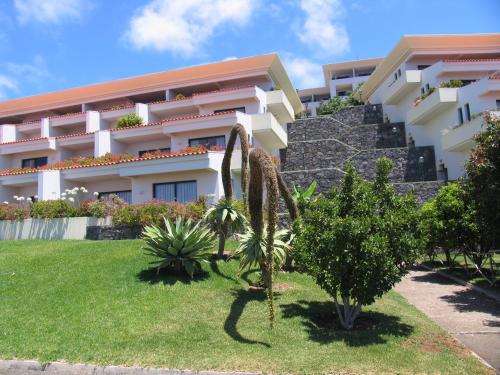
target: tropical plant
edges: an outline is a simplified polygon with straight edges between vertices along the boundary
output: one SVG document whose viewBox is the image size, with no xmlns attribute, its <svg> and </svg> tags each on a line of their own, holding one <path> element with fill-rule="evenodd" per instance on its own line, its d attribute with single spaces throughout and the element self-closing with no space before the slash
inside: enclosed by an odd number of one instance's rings
<svg viewBox="0 0 500 375">
<path fill-rule="evenodd" d="M 347 165 L 346 172 L 339 189 L 332 189 L 326 197 L 319 196 L 299 220 L 300 225 L 295 225 L 296 237 L 294 243 L 294 251 L 296 262 L 308 273 L 314 277 L 319 286 L 332 296 L 340 323 L 345 329 L 351 329 L 363 306 L 368 305 L 388 291 L 407 273 L 408 269 L 419 256 L 423 247 L 423 240 L 418 224 L 419 220 L 418 203 L 412 194 L 401 196 L 397 195 L 389 181 L 388 175 L 392 169 L 392 163 L 389 159 L 383 158 L 376 163 L 376 179 L 372 183 L 363 179 L 355 172 L 353 165 Z"/>
<path fill-rule="evenodd" d="M 352 107 L 352 105 L 348 103 L 348 101 L 342 97 L 338 96 L 334 96 L 334 97 L 330 99 L 326 102 L 321 103 L 317 110 L 317 114 L 320 115 L 330 115 L 335 113 L 339 111 L 340 109 Z"/>
<path fill-rule="evenodd" d="M 229 233 L 233 233 L 243 229 L 246 222 L 246 218 L 244 214 L 244 206 L 241 201 L 232 199 L 227 199 L 223 197 L 214 205 L 208 210 L 205 216 L 205 220 L 211 224 L 215 228 L 219 235 L 218 254 L 218 258 L 222 259 L 224 255 L 225 243 L 227 237 Z"/>
<path fill-rule="evenodd" d="M 146 226 L 142 234 L 145 245 L 143 248 L 147 254 L 160 258 L 150 263 L 156 266 L 158 273 L 161 268 L 173 267 L 175 271 L 180 273 L 183 268 L 192 279 L 195 272 L 201 268 L 201 263 L 206 261 L 210 257 L 212 248 L 215 244 L 215 236 L 209 229 L 197 224 L 193 224 L 191 220 L 184 221 L 183 217 L 177 217 L 175 225 L 168 218 L 163 218 L 166 230 L 158 226 Z"/>
<path fill-rule="evenodd" d="M 240 257 L 240 271 L 246 268 L 259 267 L 262 273 L 262 279 L 264 279 L 264 274 L 266 271 L 267 247 L 267 226 L 265 226 L 263 234 L 261 235 L 256 234 L 251 227 L 248 227 L 245 233 L 238 236 L 239 245 L 234 254 L 235 257 Z M 289 237 L 289 231 L 285 229 L 276 231 L 274 234 L 273 247 L 273 253 L 274 268 L 279 269 L 283 266 L 290 244 L 290 240 L 284 240 Z M 260 284 L 263 284 L 263 280 L 261 280 Z"/>
<path fill-rule="evenodd" d="M 440 85 L 441 88 L 459 88 L 463 86 L 464 84 L 465 83 L 461 80 L 454 79 L 444 82 L 443 81 Z"/>
<path fill-rule="evenodd" d="M 119 118 L 117 122 L 117 128 L 125 128 L 133 126 L 141 125 L 143 122 L 143 118 L 140 116 L 134 113 L 130 113 Z"/>
<path fill-rule="evenodd" d="M 313 195 L 316 190 L 317 186 L 317 182 L 313 181 L 306 190 L 300 187 L 296 187 L 296 185 L 292 183 L 292 197 L 296 204 L 298 208 L 300 213 L 303 214 L 306 209 L 313 200 Z"/>
</svg>

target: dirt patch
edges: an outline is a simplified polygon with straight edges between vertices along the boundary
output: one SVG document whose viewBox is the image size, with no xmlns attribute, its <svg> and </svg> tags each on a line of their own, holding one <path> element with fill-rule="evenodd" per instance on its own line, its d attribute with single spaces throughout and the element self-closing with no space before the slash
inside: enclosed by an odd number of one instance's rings
<svg viewBox="0 0 500 375">
<path fill-rule="evenodd" d="M 469 352 L 465 347 L 452 337 L 447 335 L 438 335 L 434 334 L 432 335 L 428 335 L 416 337 L 412 337 L 408 339 L 403 342 L 403 347 L 414 348 L 422 352 L 429 353 L 438 353 L 444 350 L 448 349 L 452 351 L 462 357 L 469 357 Z"/>
<path fill-rule="evenodd" d="M 292 285 L 282 282 L 284 283 L 274 283 L 273 286 L 273 290 L 277 290 L 281 291 L 291 289 L 292 287 Z"/>
</svg>

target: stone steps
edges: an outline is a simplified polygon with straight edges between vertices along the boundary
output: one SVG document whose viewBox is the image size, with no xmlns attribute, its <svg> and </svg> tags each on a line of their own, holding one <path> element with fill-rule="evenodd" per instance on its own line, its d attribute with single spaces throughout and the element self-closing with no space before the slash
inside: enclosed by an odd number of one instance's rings
<svg viewBox="0 0 500 375">
<path fill-rule="evenodd" d="M 322 116 L 298 120 L 288 126 L 288 148 L 281 151 L 281 173 L 289 185 L 307 186 L 316 179 L 318 185 L 318 192 L 327 192 L 331 187 L 339 184 L 344 174 L 343 168 L 346 162 L 351 162 L 359 173 L 366 178 L 371 179 L 375 177 L 375 162 L 382 157 L 387 157 L 395 163 L 390 178 L 400 192 L 415 189 L 420 200 L 433 195 L 441 184 L 437 180 L 434 150 L 433 146 L 415 147 L 406 145 L 405 127 L 404 123 L 382 123 L 382 105 L 369 105 L 344 109 L 331 116 Z"/>
</svg>

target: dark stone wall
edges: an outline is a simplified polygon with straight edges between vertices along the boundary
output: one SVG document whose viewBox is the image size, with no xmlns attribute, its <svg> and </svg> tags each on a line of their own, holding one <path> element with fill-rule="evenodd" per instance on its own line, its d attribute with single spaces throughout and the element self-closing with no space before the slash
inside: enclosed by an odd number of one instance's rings
<svg viewBox="0 0 500 375">
<path fill-rule="evenodd" d="M 390 180 L 397 185 L 397 189 L 402 192 L 413 189 L 419 199 L 426 199 L 435 194 L 440 185 L 437 179 L 434 150 L 433 146 L 415 147 L 407 147 L 404 123 L 383 123 L 382 105 L 369 105 L 344 109 L 331 116 L 322 116 L 297 120 L 288 126 L 288 148 L 281 151 L 281 167 L 282 175 L 289 185 L 294 184 L 304 187 L 316 180 L 318 184 L 318 192 L 326 192 L 333 186 L 338 185 L 344 173 L 342 169 L 346 162 L 351 162 L 359 173 L 366 178 L 375 178 L 375 164 L 379 158 L 386 157 L 392 160 L 394 165 Z"/>
<path fill-rule="evenodd" d="M 116 240 L 135 239 L 139 238 L 142 232 L 142 227 L 125 227 L 103 226 L 89 226 L 87 228 L 86 239 L 91 240 Z"/>
</svg>

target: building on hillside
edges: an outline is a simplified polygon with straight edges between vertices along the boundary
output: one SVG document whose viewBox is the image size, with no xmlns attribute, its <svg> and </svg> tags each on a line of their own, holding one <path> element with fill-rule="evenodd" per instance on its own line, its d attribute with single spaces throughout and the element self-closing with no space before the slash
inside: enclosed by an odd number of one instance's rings
<svg viewBox="0 0 500 375">
<path fill-rule="evenodd" d="M 324 102 L 335 96 L 346 97 L 361 84 L 367 80 L 378 64 L 382 62 L 383 58 L 373 58 L 371 59 L 359 60 L 323 65 L 323 74 L 325 83 L 325 87 L 310 88 L 297 91 L 304 106 L 304 116 L 316 116 L 319 105 Z"/>
<path fill-rule="evenodd" d="M 14 195 L 43 200 L 59 199 L 65 190 L 84 185 L 89 195 L 97 191 L 101 197 L 115 194 L 131 204 L 155 199 L 184 202 L 191 201 L 202 195 L 207 196 L 209 205 L 223 195 L 220 172 L 223 153 L 231 127 L 236 124 L 244 125 L 252 147 L 261 147 L 277 156 L 287 145 L 287 126 L 303 108 L 278 55 L 269 54 L 135 77 L 0 102 L 0 201 L 12 201 Z M 140 125 L 123 128 L 116 128 L 119 117 L 136 113 L 144 122 Z M 241 157 L 233 156 L 232 172 L 237 191 L 239 185 Z M 88 159 L 84 166 L 71 160 L 79 157 L 96 157 L 94 161 Z"/>
<path fill-rule="evenodd" d="M 361 96 L 364 101 L 373 104 L 382 104 L 385 118 L 391 122 L 405 122 L 407 140 L 417 145 L 434 145 L 438 170 L 445 171 L 450 179 L 454 180 L 464 175 L 464 163 L 468 157 L 473 146 L 473 136 L 481 131 L 483 123 L 482 115 L 485 111 L 498 115 L 500 110 L 500 34 L 471 34 L 467 35 L 424 35 L 404 36 L 378 66 L 363 85 Z"/>
</svg>

